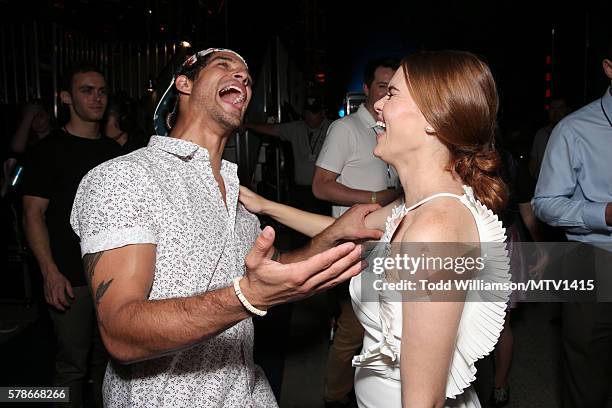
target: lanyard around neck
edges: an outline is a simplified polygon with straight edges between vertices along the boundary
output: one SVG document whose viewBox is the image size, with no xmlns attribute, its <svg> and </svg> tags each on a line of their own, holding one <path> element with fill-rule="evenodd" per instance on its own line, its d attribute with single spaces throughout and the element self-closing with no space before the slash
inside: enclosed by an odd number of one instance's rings
<svg viewBox="0 0 612 408">
<path fill-rule="evenodd" d="M 600 104 L 602 111 L 608 122 L 610 126 L 611 128 L 612 126 L 612 122 L 605 109 L 603 103 L 603 96 L 600 100 Z"/>
<path fill-rule="evenodd" d="M 323 130 L 321 126 L 320 126 L 316 137 L 313 144 L 312 139 L 312 135 L 314 135 L 314 130 L 310 129 L 307 125 L 307 129 L 306 129 L 309 146 L 312 155 L 313 153 L 313 156 L 316 149 L 317 145 Z"/>
</svg>

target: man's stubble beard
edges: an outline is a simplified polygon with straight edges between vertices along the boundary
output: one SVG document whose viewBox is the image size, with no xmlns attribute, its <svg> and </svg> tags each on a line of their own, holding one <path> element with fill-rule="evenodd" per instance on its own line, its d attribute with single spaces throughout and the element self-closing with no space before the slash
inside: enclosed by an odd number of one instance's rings
<svg viewBox="0 0 612 408">
<path fill-rule="evenodd" d="M 204 110 L 206 105 L 210 106 L 210 114 L 214 121 L 223 127 L 229 130 L 235 130 L 241 125 L 243 117 L 243 113 L 239 117 L 236 115 L 232 115 L 225 111 L 217 102 L 214 98 L 213 99 L 202 104 L 202 107 Z"/>
<path fill-rule="evenodd" d="M 239 118 L 235 116 L 229 114 L 221 109 L 217 106 L 215 106 L 216 109 L 211 110 L 211 115 L 216 122 L 223 127 L 229 130 L 235 130 L 241 125 L 242 121 L 242 117 Z"/>
</svg>

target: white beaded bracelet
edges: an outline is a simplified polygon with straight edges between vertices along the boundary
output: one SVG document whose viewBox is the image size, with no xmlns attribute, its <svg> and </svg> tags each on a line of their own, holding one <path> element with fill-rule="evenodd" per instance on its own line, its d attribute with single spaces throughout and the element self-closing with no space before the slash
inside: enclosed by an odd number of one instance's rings
<svg viewBox="0 0 612 408">
<path fill-rule="evenodd" d="M 265 316 L 267 313 L 267 311 L 261 310 L 254 307 L 246 298 L 242 292 L 239 283 L 242 277 L 236 277 L 233 281 L 234 290 L 238 298 L 244 307 L 251 313 L 258 316 Z"/>
</svg>

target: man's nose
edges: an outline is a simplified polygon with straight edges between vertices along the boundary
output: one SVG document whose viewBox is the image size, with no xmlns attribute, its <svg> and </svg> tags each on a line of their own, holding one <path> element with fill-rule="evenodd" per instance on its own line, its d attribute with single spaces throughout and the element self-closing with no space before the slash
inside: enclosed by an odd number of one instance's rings
<svg viewBox="0 0 612 408">
<path fill-rule="evenodd" d="M 241 70 L 234 72 L 233 77 L 238 80 L 242 82 L 245 86 L 248 85 L 248 75 L 246 70 L 242 70 L 241 68 Z"/>
</svg>

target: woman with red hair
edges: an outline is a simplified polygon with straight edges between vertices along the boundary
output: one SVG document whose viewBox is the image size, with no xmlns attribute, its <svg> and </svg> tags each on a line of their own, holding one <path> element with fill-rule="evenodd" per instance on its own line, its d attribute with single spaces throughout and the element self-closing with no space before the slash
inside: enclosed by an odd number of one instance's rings
<svg viewBox="0 0 612 408">
<path fill-rule="evenodd" d="M 389 258 L 410 253 L 415 244 L 419 247 L 418 257 L 442 256 L 457 260 L 467 254 L 486 261 L 478 276 L 497 282 L 509 282 L 508 262 L 504 248 L 505 232 L 496 214 L 503 208 L 506 198 L 506 188 L 498 175 L 500 159 L 493 146 L 498 100 L 495 83 L 487 65 L 473 54 L 456 51 L 420 52 L 405 58 L 389 84 L 387 95 L 374 105 L 385 132 L 379 134 L 374 154 L 397 169 L 404 193 L 400 200 L 365 217 L 366 227 L 383 229 L 385 233 L 369 259 L 371 265 L 375 255 Z M 354 358 L 356 395 L 359 407 L 479 407 L 480 403 L 470 384 L 475 378 L 475 361 L 492 351 L 503 327 L 508 292 L 483 293 L 469 289 L 435 293 L 429 288 L 401 294 L 399 300 L 390 289 L 381 289 L 381 283 L 396 283 L 406 276 L 398 265 L 379 273 L 373 281 L 366 272 L 352 279 L 350 287 L 354 310 L 366 330 L 362 353 Z M 301 212 L 263 199 L 244 189 L 240 200 L 252 211 L 265 213 L 302 232 L 312 235 L 332 222 L 330 218 Z M 443 272 L 439 266 L 429 270 L 425 267 L 412 276 L 429 283 L 437 283 L 446 278 L 460 280 L 467 276 L 457 269 Z"/>
</svg>

